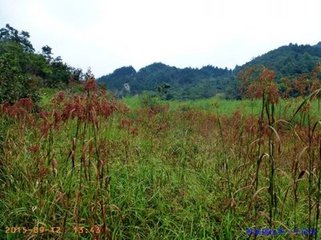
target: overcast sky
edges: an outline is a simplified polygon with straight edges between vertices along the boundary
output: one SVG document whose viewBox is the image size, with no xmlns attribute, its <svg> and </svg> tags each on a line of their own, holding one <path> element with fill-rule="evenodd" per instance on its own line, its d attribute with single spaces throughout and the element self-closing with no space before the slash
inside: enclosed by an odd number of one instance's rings
<svg viewBox="0 0 321 240">
<path fill-rule="evenodd" d="M 131 65 L 137 70 L 154 62 L 162 62 L 169 65 L 180 67 L 201 67 L 205 65 L 233 68 L 237 65 L 241 65 L 255 57 L 280 46 L 291 43 L 306 44 L 315 44 L 321 41 L 321 0 L 73 0 L 0 0 L 0 23 L 2 28 L 7 23 L 19 30 L 24 30 L 30 33 L 32 42 L 37 51 L 41 51 L 41 46 L 48 45 L 53 49 L 54 56 L 61 56 L 64 61 L 73 66 L 86 69 L 90 66 L 96 77 L 107 74 L 120 67 Z"/>
</svg>

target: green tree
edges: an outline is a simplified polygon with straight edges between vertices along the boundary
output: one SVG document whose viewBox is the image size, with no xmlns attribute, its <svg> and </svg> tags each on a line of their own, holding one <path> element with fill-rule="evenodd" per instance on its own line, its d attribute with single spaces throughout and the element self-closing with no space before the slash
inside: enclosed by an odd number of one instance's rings
<svg viewBox="0 0 321 240">
<path fill-rule="evenodd" d="M 68 84 L 68 82 L 71 77 L 72 76 L 70 71 L 71 69 L 69 66 L 62 61 L 61 57 L 56 57 L 58 58 L 53 59 L 50 65 L 51 67 L 51 74 L 46 80 L 46 85 L 50 87 L 57 87 L 66 84 Z"/>
<path fill-rule="evenodd" d="M 34 52 L 34 49 L 30 41 L 29 40 L 30 36 L 28 32 L 24 31 L 19 32 L 19 31 L 12 27 L 8 24 L 6 24 L 5 28 L 1 28 L 0 31 L 0 40 L 5 41 L 3 40 L 8 40 L 16 42 L 21 45 L 26 52 Z"/>
<path fill-rule="evenodd" d="M 38 88 L 34 78 L 33 78 L 23 70 L 28 66 L 28 61 L 26 57 L 26 53 L 24 52 L 23 47 L 15 42 L 9 41 L 0 41 L 0 102 L 7 102 L 12 103 L 16 101 L 21 98 L 31 97 L 34 101 L 38 100 L 37 88 Z"/>
<path fill-rule="evenodd" d="M 45 46 L 43 46 L 42 49 L 42 54 L 48 62 L 49 63 L 51 62 L 53 53 L 52 52 L 52 48 L 47 45 Z"/>
</svg>

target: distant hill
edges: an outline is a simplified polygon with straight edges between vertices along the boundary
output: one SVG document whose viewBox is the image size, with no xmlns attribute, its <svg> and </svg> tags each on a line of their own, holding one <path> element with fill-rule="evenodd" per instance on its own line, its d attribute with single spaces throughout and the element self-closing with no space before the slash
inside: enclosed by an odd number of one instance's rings
<svg viewBox="0 0 321 240">
<path fill-rule="evenodd" d="M 108 89 L 112 90 L 119 97 L 130 94 L 133 95 L 142 93 L 144 91 L 150 91 L 157 92 L 161 87 L 166 85 L 165 98 L 186 99 L 207 98 L 219 94 L 228 98 L 237 98 L 238 94 L 236 78 L 239 72 L 249 67 L 258 66 L 262 65 L 276 72 L 277 82 L 283 77 L 294 79 L 301 74 L 310 74 L 318 62 L 321 62 L 321 42 L 313 46 L 309 45 L 290 44 L 287 46 L 283 46 L 257 57 L 241 66 L 237 66 L 234 70 L 220 68 L 209 65 L 201 68 L 184 68 L 182 69 L 160 63 L 154 63 L 143 68 L 137 72 L 132 66 L 117 69 L 112 73 L 101 77 L 97 80 L 101 84 L 106 84 Z"/>
<path fill-rule="evenodd" d="M 286 76 L 291 78 L 304 73 L 310 73 L 319 61 L 321 63 L 321 41 L 317 45 L 313 46 L 307 45 L 303 45 L 291 44 L 287 46 L 283 46 L 269 52 L 260 56 L 245 64 L 236 70 L 237 73 L 242 69 L 257 65 L 263 65 L 268 68 L 275 71 L 279 79 L 280 78 Z"/>
<path fill-rule="evenodd" d="M 223 69 L 211 66 L 206 66 L 200 69 L 194 68 L 186 68 L 182 69 L 166 65 L 162 63 L 154 63 L 143 68 L 136 72 L 134 68 L 130 66 L 117 69 L 112 73 L 98 79 L 99 84 L 100 83 L 106 84 L 108 89 L 112 90 L 116 95 L 121 96 L 128 94 L 139 94 L 143 91 L 157 91 L 158 87 L 164 85 L 168 86 L 165 98 L 169 99 L 173 98 L 178 99 L 188 99 L 205 98 L 213 96 L 218 93 L 222 93 L 227 91 L 226 87 L 232 79 L 232 70 L 226 69 L 228 68 Z M 130 87 L 130 91 L 126 91 L 124 85 L 126 82 Z"/>
</svg>

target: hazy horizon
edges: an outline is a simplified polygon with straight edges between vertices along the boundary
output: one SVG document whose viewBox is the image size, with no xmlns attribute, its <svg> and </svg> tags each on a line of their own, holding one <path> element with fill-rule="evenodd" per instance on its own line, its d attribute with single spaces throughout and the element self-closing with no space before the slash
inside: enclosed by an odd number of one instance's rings
<svg viewBox="0 0 321 240">
<path fill-rule="evenodd" d="M 105 1 L 101 0 L 72 2 L 68 1 L 31 0 L 27 1 L 9 0 L 0 0 L 0 17 L 1 27 L 8 23 L 16 29 L 28 31 L 32 35 L 30 39 L 36 50 L 40 51 L 42 46 L 49 45 L 53 50 L 54 56 L 61 56 L 63 60 L 72 66 L 81 68 L 85 70 L 90 66 L 96 77 L 108 74 L 123 66 L 132 66 L 137 70 L 155 62 L 161 62 L 167 65 L 183 68 L 187 67 L 200 68 L 207 65 L 211 65 L 216 67 L 233 69 L 237 65 L 242 65 L 252 59 L 278 47 L 290 44 L 307 44 L 314 45 L 321 41 L 321 34 L 319 30 L 321 2 L 314 0 L 300 1 L 278 0 L 264 0 L 260 1 L 248 0 L 242 1 L 228 0 L 222 1 L 212 0 L 171 0 L 156 1 L 140 0 L 136 1 L 120 0 Z"/>
</svg>

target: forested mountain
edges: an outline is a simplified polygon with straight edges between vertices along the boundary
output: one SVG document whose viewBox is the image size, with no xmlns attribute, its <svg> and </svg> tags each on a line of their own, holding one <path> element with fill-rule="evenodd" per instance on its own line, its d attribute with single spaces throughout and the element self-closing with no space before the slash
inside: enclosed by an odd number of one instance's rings
<svg viewBox="0 0 321 240">
<path fill-rule="evenodd" d="M 233 79 L 232 70 L 219 68 L 211 66 L 206 66 L 200 69 L 194 68 L 186 68 L 182 69 L 166 65 L 162 63 L 154 63 L 143 68 L 136 72 L 134 68 L 130 66 L 117 69 L 111 74 L 102 77 L 98 79 L 99 82 L 107 85 L 107 88 L 116 93 L 116 95 L 121 96 L 128 94 L 138 94 L 144 91 L 158 91 L 165 95 L 165 98 L 169 99 L 173 98 L 180 99 L 186 99 L 205 98 L 213 96 L 218 93 L 224 93 L 229 91 L 228 87 Z M 124 87 L 125 82 L 129 84 L 130 89 Z"/>
<path fill-rule="evenodd" d="M 318 62 L 321 62 L 321 41 L 315 46 L 306 45 L 302 45 L 292 44 L 285 46 L 280 47 L 254 59 L 251 61 L 236 69 L 238 73 L 238 71 L 252 66 L 259 65 L 263 65 L 277 73 L 277 78 L 286 77 L 292 78 L 304 73 L 308 74 L 312 72 Z"/>
<path fill-rule="evenodd" d="M 123 96 L 127 94 L 138 94 L 144 91 L 152 91 L 156 92 L 163 89 L 166 85 L 165 98 L 169 99 L 173 98 L 178 99 L 191 99 L 212 97 L 219 94 L 228 98 L 236 98 L 239 96 L 238 89 L 238 83 L 236 80 L 240 72 L 248 68 L 258 66 L 264 66 L 276 72 L 276 80 L 280 83 L 282 78 L 286 77 L 292 81 L 304 74 L 308 77 L 319 62 L 321 62 L 321 42 L 313 46 L 309 45 L 290 44 L 287 46 L 283 46 L 255 58 L 249 62 L 241 66 L 237 66 L 232 70 L 209 66 L 202 67 L 201 69 L 193 68 L 186 68 L 182 69 L 166 65 L 162 63 L 154 63 L 141 69 L 137 72 L 133 67 L 123 67 L 116 70 L 112 73 L 101 77 L 97 80 L 102 84 L 104 84 L 118 96 Z M 127 90 L 123 85 L 127 83 Z M 321 78 L 319 73 L 319 79 Z"/>
</svg>

